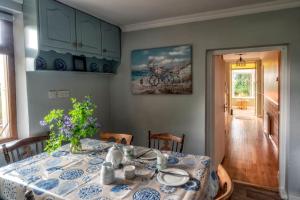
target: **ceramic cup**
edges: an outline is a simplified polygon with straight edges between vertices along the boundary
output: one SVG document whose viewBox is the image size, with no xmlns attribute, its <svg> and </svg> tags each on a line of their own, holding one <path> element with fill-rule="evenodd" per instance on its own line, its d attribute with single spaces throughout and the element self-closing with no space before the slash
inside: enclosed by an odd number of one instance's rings
<svg viewBox="0 0 300 200">
<path fill-rule="evenodd" d="M 131 165 L 127 165 L 129 166 L 125 166 L 124 169 L 124 175 L 125 179 L 133 179 L 135 176 L 135 168 L 136 170 L 135 166 Z"/>
<path fill-rule="evenodd" d="M 134 153 L 135 155 L 134 151 L 134 147 L 131 145 L 127 146 L 124 146 L 123 149 L 124 155 L 126 160 L 132 160 L 134 157 Z"/>
</svg>

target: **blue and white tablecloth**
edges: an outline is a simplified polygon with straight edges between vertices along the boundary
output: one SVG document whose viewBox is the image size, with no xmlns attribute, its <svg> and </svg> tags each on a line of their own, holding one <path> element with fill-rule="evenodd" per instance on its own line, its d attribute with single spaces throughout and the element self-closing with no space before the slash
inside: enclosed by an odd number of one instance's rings
<svg viewBox="0 0 300 200">
<path fill-rule="evenodd" d="M 149 178 L 155 173 L 156 161 L 138 162 L 134 162 L 136 169 L 136 177 L 132 180 L 126 180 L 122 169 L 116 170 L 116 181 L 110 185 L 100 185 L 100 173 L 101 165 L 105 159 L 107 151 L 100 149 L 107 149 L 111 144 L 97 140 L 89 139 L 82 140 L 83 149 L 97 150 L 92 153 L 82 154 L 72 154 L 68 151 L 69 145 L 64 146 L 58 151 L 51 154 L 43 153 L 9 165 L 4 167 L 0 168 L 0 194 L 2 199 L 9 200 L 23 200 L 26 190 L 32 190 L 36 200 L 77 200 L 98 200 L 121 199 L 146 200 L 178 200 L 211 199 L 215 192 L 212 188 L 217 185 L 217 177 L 215 173 L 210 171 L 210 158 L 205 156 L 191 155 L 172 152 L 167 152 L 170 156 L 168 160 L 168 166 L 186 170 L 191 176 L 190 180 L 185 184 L 179 187 L 173 187 L 162 185 L 158 182 L 156 178 Z"/>
</svg>

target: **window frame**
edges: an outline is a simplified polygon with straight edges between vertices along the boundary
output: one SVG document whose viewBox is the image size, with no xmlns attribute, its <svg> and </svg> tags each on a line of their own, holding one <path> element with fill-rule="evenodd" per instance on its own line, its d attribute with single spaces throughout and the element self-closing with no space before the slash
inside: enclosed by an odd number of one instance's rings
<svg viewBox="0 0 300 200">
<path fill-rule="evenodd" d="M 231 90 L 232 90 L 231 94 L 231 98 L 234 99 L 255 99 L 255 93 L 256 75 L 256 70 L 255 68 L 251 69 L 247 68 L 241 68 L 239 69 L 232 69 L 231 72 Z M 250 96 L 235 96 L 234 80 L 233 75 L 239 72 L 236 71 L 244 71 L 239 73 L 242 74 L 251 74 L 251 83 L 249 83 L 253 86 L 250 89 L 252 90 L 250 91 L 252 95 Z M 245 72 L 248 71 L 250 72 Z"/>
<path fill-rule="evenodd" d="M 13 31 L 13 23 L 9 21 L 1 20 L 0 19 L 0 23 L 1 23 L 5 24 L 5 28 L 7 28 L 7 32 L 6 30 L 7 35 L 5 36 L 6 42 L 5 46 L 0 47 L 0 54 L 2 54 L 6 55 L 7 59 L 7 83 L 7 97 L 8 105 L 7 103 L 8 111 L 9 136 L 4 138 L 0 138 L 0 144 L 4 143 L 18 139 L 17 127 L 17 123 L 16 96 L 16 91 L 15 70 L 14 52 Z"/>
</svg>

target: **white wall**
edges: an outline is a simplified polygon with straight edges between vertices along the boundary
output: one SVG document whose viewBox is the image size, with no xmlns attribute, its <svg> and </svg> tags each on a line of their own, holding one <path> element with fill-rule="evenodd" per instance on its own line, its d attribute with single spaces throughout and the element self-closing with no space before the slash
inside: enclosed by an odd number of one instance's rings
<svg viewBox="0 0 300 200">
<path fill-rule="evenodd" d="M 300 195 L 300 175 L 299 171 L 300 165 L 300 136 L 299 132 L 300 126 L 298 120 L 300 117 L 300 55 L 300 28 L 299 24 L 300 20 L 300 8 L 266 13 L 193 23 L 126 33 L 123 34 L 122 49 L 122 58 L 121 65 L 116 76 L 112 77 L 111 86 L 111 111 L 112 127 L 117 131 L 130 131 L 135 135 L 134 143 L 140 145 L 147 145 L 147 129 L 159 131 L 169 131 L 177 133 L 186 133 L 186 144 L 183 151 L 191 153 L 204 154 L 205 146 L 205 78 L 206 52 L 209 49 L 218 49 L 238 47 L 263 46 L 278 44 L 289 44 L 289 61 L 291 65 L 291 94 L 290 133 L 285 133 L 290 136 L 289 146 L 288 167 L 288 189 L 290 194 Z M 179 44 L 193 44 L 193 95 L 132 95 L 130 89 L 130 58 L 132 50 L 137 49 L 168 46 Z"/>
</svg>

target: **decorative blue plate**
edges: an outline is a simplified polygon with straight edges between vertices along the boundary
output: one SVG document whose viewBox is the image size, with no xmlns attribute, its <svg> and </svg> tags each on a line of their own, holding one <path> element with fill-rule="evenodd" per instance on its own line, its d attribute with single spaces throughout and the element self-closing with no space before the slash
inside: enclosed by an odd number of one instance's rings
<svg viewBox="0 0 300 200">
<path fill-rule="evenodd" d="M 38 56 L 35 61 L 35 65 L 37 70 L 43 70 L 47 69 L 47 64 L 45 59 L 40 56 Z"/>
<path fill-rule="evenodd" d="M 64 156 L 70 153 L 67 151 L 57 151 L 51 154 L 53 155 L 51 156 L 55 157 L 59 157 Z"/>
<path fill-rule="evenodd" d="M 98 166 L 94 165 L 90 165 L 86 170 L 86 172 L 90 173 L 94 173 L 98 171 L 99 171 L 99 170 Z"/>
<path fill-rule="evenodd" d="M 103 189 L 102 188 L 100 185 L 96 184 L 91 184 L 86 186 L 85 186 L 80 189 L 78 195 L 80 199 L 85 200 L 94 198 L 99 194 L 101 193 Z"/>
<path fill-rule="evenodd" d="M 200 188 L 200 181 L 194 178 L 191 178 L 188 182 L 181 186 L 183 188 L 186 190 L 191 191 L 198 191 Z"/>
<path fill-rule="evenodd" d="M 169 156 L 167 162 L 169 164 L 173 165 L 178 163 L 179 161 L 179 159 L 175 157 L 171 156 Z"/>
<path fill-rule="evenodd" d="M 26 178 L 26 179 L 28 183 L 29 184 L 33 183 L 42 178 L 40 176 L 32 175 Z"/>
<path fill-rule="evenodd" d="M 206 167 L 208 167 L 209 163 L 210 165 L 210 160 L 208 159 L 206 160 L 202 160 L 201 163 L 203 165 Z"/>
<path fill-rule="evenodd" d="M 76 179 L 80 177 L 84 174 L 84 171 L 81 169 L 71 169 L 63 171 L 59 177 L 60 179 L 65 180 L 72 180 Z"/>
<path fill-rule="evenodd" d="M 99 69 L 97 65 L 97 63 L 91 63 L 90 65 L 90 69 L 92 72 L 96 72 L 100 70 Z"/>
<path fill-rule="evenodd" d="M 160 187 L 160 191 L 161 191 L 167 194 L 171 194 L 175 192 L 176 192 L 177 188 L 175 187 L 165 185 L 161 185 Z"/>
<path fill-rule="evenodd" d="M 126 184 L 119 184 L 115 186 L 110 190 L 115 193 L 121 192 L 126 190 L 130 190 L 129 186 Z"/>
<path fill-rule="evenodd" d="M 45 192 L 43 190 L 50 190 L 58 186 L 59 182 L 59 180 L 57 179 L 49 179 L 47 180 L 42 180 L 36 183 L 35 186 L 39 188 L 39 189 L 35 189 L 33 190 L 36 195 L 41 195 Z M 39 190 L 40 188 L 41 190 Z"/>
<path fill-rule="evenodd" d="M 98 165 L 103 163 L 104 161 L 104 159 L 97 157 L 92 159 L 89 161 L 90 166 L 91 165 Z"/>
<path fill-rule="evenodd" d="M 60 58 L 56 58 L 58 59 L 55 59 L 54 64 L 54 66 L 56 70 L 63 71 L 67 70 L 67 66 L 64 60 Z"/>
<path fill-rule="evenodd" d="M 106 73 L 113 73 L 113 68 L 112 64 L 108 63 L 104 63 L 106 64 L 103 64 L 103 72 Z"/>
<path fill-rule="evenodd" d="M 144 188 L 134 193 L 133 198 L 133 200 L 160 200 L 160 193 L 154 189 L 150 188 Z"/>
<path fill-rule="evenodd" d="M 26 176 L 32 175 L 40 171 L 40 168 L 36 166 L 31 166 L 33 167 L 26 168 L 22 168 L 17 170 L 17 172 L 21 175 L 25 177 Z"/>
</svg>

